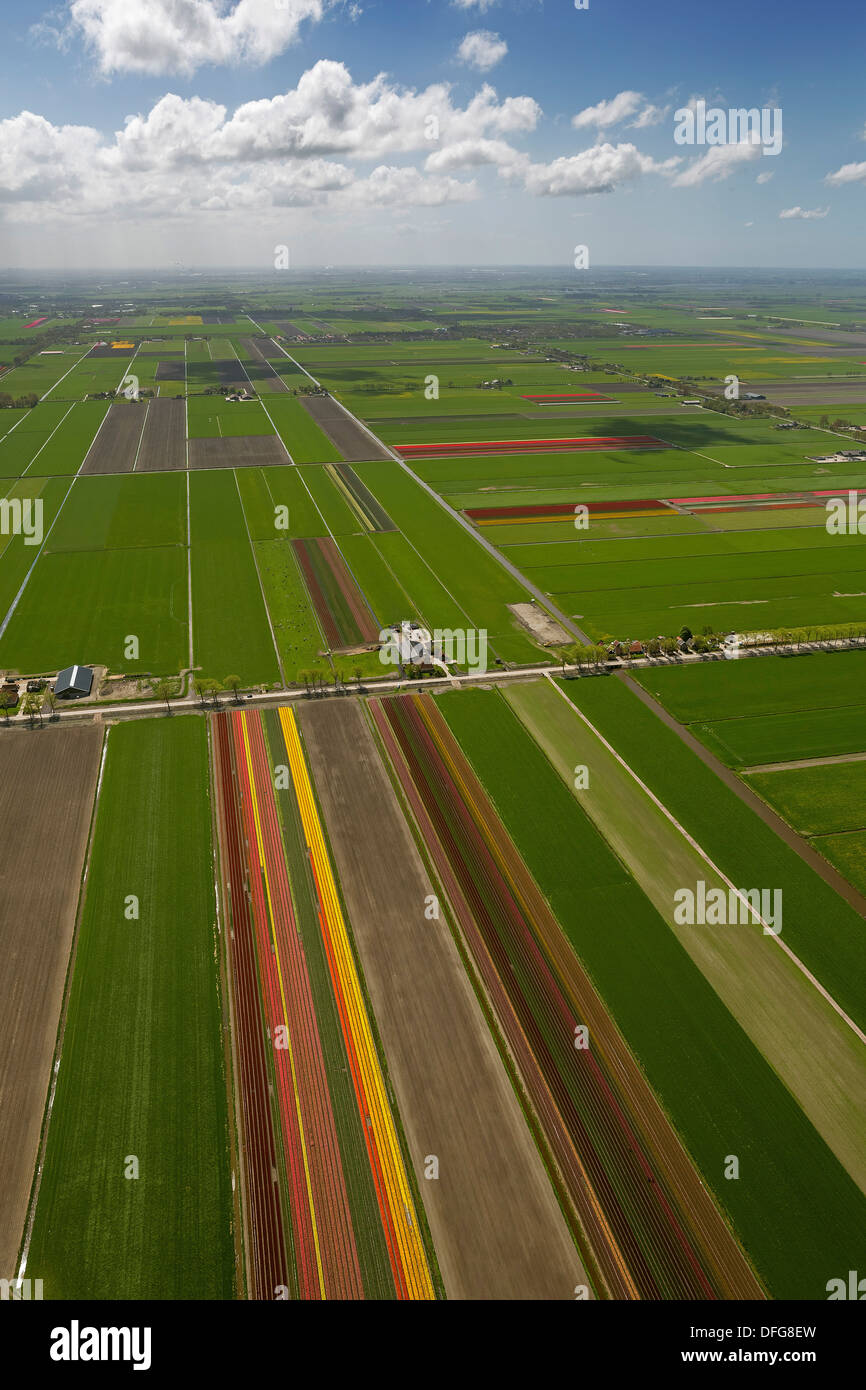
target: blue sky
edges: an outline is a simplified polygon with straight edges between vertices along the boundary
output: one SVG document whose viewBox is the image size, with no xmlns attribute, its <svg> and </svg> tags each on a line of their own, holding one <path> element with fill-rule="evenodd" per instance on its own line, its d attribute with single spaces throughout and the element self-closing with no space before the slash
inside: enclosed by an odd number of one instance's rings
<svg viewBox="0 0 866 1390">
<path fill-rule="evenodd" d="M 571 264 L 576 244 L 588 246 L 591 264 L 862 267 L 866 168 L 866 96 L 862 85 L 863 5 L 852 0 L 754 0 L 696 7 L 655 0 L 590 0 L 586 11 L 567 0 L 75 0 L 43 7 L 0 0 L 0 266 L 272 265 L 276 245 L 289 246 L 292 264 Z M 783 150 L 770 156 L 727 131 L 720 147 L 675 144 L 675 111 L 698 98 L 713 108 L 775 108 L 781 112 Z"/>
</svg>

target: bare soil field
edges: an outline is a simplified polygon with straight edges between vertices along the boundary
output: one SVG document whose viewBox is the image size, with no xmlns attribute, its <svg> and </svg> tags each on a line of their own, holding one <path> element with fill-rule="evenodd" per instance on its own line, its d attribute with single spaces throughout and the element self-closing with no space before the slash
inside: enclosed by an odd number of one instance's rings
<svg viewBox="0 0 866 1390">
<path fill-rule="evenodd" d="M 248 384 L 248 380 L 242 363 L 235 359 L 216 359 L 212 363 L 206 363 L 208 375 L 215 376 L 220 386 L 233 386 L 243 390 Z"/>
<path fill-rule="evenodd" d="M 447 1294 L 460 1299 L 571 1299 L 576 1285 L 588 1282 L 537 1151 L 444 918 L 427 921 L 424 910 L 431 884 L 382 762 L 361 706 L 356 702 L 304 705 L 298 713 L 335 859 L 426 1210 Z M 423 1180 L 428 1155 L 439 1158 L 439 1179 Z"/>
<path fill-rule="evenodd" d="M 133 471 L 139 443 L 145 423 L 147 407 L 128 402 L 111 405 L 84 461 L 81 471 L 83 475 L 124 473 Z"/>
<path fill-rule="evenodd" d="M 245 338 L 240 341 L 242 345 L 249 353 L 257 368 L 254 378 L 258 380 L 267 379 L 272 385 L 274 390 L 288 393 L 289 389 L 285 382 L 269 361 L 266 355 L 267 347 L 274 348 L 272 340 L 268 338 Z M 252 379 L 254 373 L 249 373 Z"/>
<path fill-rule="evenodd" d="M 164 381 L 173 381 L 184 382 L 186 378 L 186 372 L 183 360 L 170 361 L 160 360 L 155 373 L 155 380 L 159 382 Z"/>
<path fill-rule="evenodd" d="M 136 464 L 136 472 L 164 471 L 180 471 L 186 469 L 186 429 L 184 401 L 170 398 L 158 398 L 150 401 L 145 429 Z"/>
<path fill-rule="evenodd" d="M 568 644 L 570 640 L 569 634 L 542 609 L 533 603 L 508 604 L 509 609 L 515 616 L 542 645 L 553 645 Z"/>
<path fill-rule="evenodd" d="M 102 728 L 88 726 L 6 734 L 0 741 L 0 782 L 4 789 L 7 811 L 0 847 L 0 1167 L 0 1278 L 11 1278 L 23 1232 L 51 1072 L 103 736 Z"/>
<path fill-rule="evenodd" d="M 374 442 L 355 420 L 344 412 L 337 402 L 330 397 L 320 396 L 302 397 L 302 404 L 308 413 L 342 454 L 346 462 L 355 462 L 386 459 L 390 458 L 390 454 Z"/>
<path fill-rule="evenodd" d="M 194 469 L 271 466 L 289 464 L 287 453 L 281 441 L 275 436 L 226 437 L 191 439 L 189 443 L 189 468 Z"/>
</svg>

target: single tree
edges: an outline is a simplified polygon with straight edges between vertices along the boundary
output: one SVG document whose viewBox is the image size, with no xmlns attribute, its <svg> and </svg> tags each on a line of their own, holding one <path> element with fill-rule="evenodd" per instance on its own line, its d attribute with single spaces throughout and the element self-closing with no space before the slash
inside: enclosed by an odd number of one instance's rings
<svg viewBox="0 0 866 1390">
<path fill-rule="evenodd" d="M 236 703 L 240 703 L 239 690 L 241 683 L 240 677 L 236 675 L 230 675 L 225 677 L 224 682 L 224 686 L 232 690 Z"/>
<path fill-rule="evenodd" d="M 166 705 L 167 713 L 171 715 L 171 708 L 170 699 L 173 693 L 172 683 L 165 678 L 158 681 L 154 692 L 157 699 L 163 701 Z"/>
</svg>

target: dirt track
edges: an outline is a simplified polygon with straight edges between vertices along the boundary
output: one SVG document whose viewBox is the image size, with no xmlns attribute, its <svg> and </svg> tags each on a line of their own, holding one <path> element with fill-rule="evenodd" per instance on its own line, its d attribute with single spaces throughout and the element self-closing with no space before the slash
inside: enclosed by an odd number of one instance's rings
<svg viewBox="0 0 866 1390">
<path fill-rule="evenodd" d="M 428 921 L 424 914 L 430 882 L 407 824 L 399 808 L 360 704 L 306 704 L 298 713 L 328 831 L 448 1295 L 460 1299 L 569 1299 L 577 1283 L 588 1283 L 542 1165 L 445 921 Z M 439 1180 L 424 1181 L 426 1156 L 439 1158 Z"/>
<path fill-rule="evenodd" d="M 0 782 L 4 790 L 7 811 L 0 846 L 0 1160 L 0 1279 L 13 1276 L 35 1167 L 77 907 L 79 886 L 103 739 L 101 727 L 38 730 L 22 738 L 4 740 L 0 748 Z"/>
<path fill-rule="evenodd" d="M 146 416 L 147 406 L 124 402 L 111 405 L 84 461 L 81 471 L 83 475 L 125 473 L 133 470 Z"/>
<path fill-rule="evenodd" d="M 178 471 L 186 469 L 186 435 L 185 404 L 183 400 L 157 398 L 150 401 L 144 434 L 136 463 L 136 472 L 164 471 Z"/>
</svg>

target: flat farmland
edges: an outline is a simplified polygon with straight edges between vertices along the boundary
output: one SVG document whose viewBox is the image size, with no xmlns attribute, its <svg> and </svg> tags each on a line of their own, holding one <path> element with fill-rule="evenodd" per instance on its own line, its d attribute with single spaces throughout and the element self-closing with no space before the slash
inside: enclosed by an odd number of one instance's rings
<svg viewBox="0 0 866 1390">
<path fill-rule="evenodd" d="M 14 535 L 0 536 L 0 623 L 5 619 L 21 587 L 35 563 L 39 550 L 38 546 L 28 544 L 28 537 L 22 534 Z M 8 500 L 20 499 L 23 509 L 28 498 L 32 501 L 40 499 L 43 506 L 43 526 L 46 534 L 63 505 L 69 489 L 68 480 L 28 478 L 12 483 L 7 494 Z M 31 523 L 35 518 L 35 513 L 31 512 Z"/>
<path fill-rule="evenodd" d="M 61 422 L 29 462 L 27 473 L 39 476 L 54 475 L 58 476 L 76 474 L 87 456 L 109 408 L 105 401 L 81 401 L 75 403 L 64 416 Z"/>
<path fill-rule="evenodd" d="M 0 417 L 0 424 L 10 426 L 0 441 L 0 476 L 15 477 L 24 473 L 54 433 L 59 429 L 70 410 L 69 403 L 42 403 L 27 411 L 5 412 Z"/>
<path fill-rule="evenodd" d="M 246 529 L 240 495 L 233 471 L 190 474 L 190 497 L 194 664 L 205 675 L 220 681 L 229 673 L 237 673 L 245 684 L 274 683 L 279 679 L 279 668 L 253 552 Z"/>
<path fill-rule="evenodd" d="M 748 783 L 799 832 L 812 838 L 842 832 L 866 832 L 866 761 L 852 761 L 774 771 L 750 773 Z"/>
<path fill-rule="evenodd" d="M 773 1298 L 822 1298 L 825 1268 L 833 1267 L 852 1249 L 853 1231 L 866 1200 L 762 1056 L 735 1020 L 586 815 L 574 795 L 496 692 L 469 691 L 436 700 L 563 928 L 580 963 L 587 970 L 664 1109 Z M 749 1183 L 723 1181 L 723 1154 L 749 1152 L 753 1176 Z M 811 1155 L 805 1166 L 790 1164 L 790 1152 Z M 776 1240 L 779 1229 L 787 1231 L 785 1243 Z"/>
<path fill-rule="evenodd" d="M 245 470 L 238 474 L 238 484 L 243 498 L 247 521 L 253 540 L 269 540 L 282 535 L 292 539 L 325 535 L 327 528 L 306 484 L 307 470 L 279 467 L 258 470 Z M 287 516 L 288 527 L 278 530 L 276 522 Z M 285 507 L 285 513 L 277 510 Z"/>
<path fill-rule="evenodd" d="M 186 544 L 186 491 L 183 479 L 171 474 L 142 477 L 127 474 L 102 477 L 82 477 L 76 480 L 59 519 L 46 543 L 46 550 L 52 552 L 80 550 L 89 551 L 124 549 L 134 547 L 156 547 Z"/>
<path fill-rule="evenodd" d="M 316 463 L 339 462 L 344 457 L 316 422 L 315 415 L 311 408 L 311 401 L 301 397 L 287 396 L 268 402 L 268 409 L 277 430 L 291 458 L 297 463 Z"/>
<path fill-rule="evenodd" d="M 756 657 L 723 663 L 705 672 L 703 665 L 677 670 L 660 668 L 639 672 L 640 683 L 729 766 L 741 768 L 767 763 L 866 751 L 862 685 L 866 651 L 806 653 L 795 658 Z"/>
<path fill-rule="evenodd" d="M 114 351 L 107 355 L 89 353 L 51 389 L 51 396 L 58 399 L 79 400 L 90 394 L 118 391 L 126 375 L 135 371 L 134 365 L 135 353 L 126 349 Z"/>
<path fill-rule="evenodd" d="M 388 457 L 384 448 L 371 438 L 356 420 L 344 412 L 333 398 L 310 396 L 303 399 L 304 407 L 314 422 L 327 437 L 332 446 L 326 461 L 339 461 L 343 459 L 349 462 Z"/>
<path fill-rule="evenodd" d="M 856 910 L 810 865 L 713 771 L 618 678 L 564 682 L 563 689 L 603 737 L 607 738 L 642 780 L 733 883 L 784 889 L 784 942 L 859 1027 L 866 1023 L 866 970 L 862 950 L 862 919 Z"/>
<path fill-rule="evenodd" d="M 222 396 L 190 396 L 187 402 L 189 439 L 219 438 L 225 436 L 273 435 L 273 427 L 260 401 L 254 400 L 227 402 Z"/>
<path fill-rule="evenodd" d="M 698 664 L 683 668 L 653 668 L 640 673 L 640 683 L 682 722 L 786 713 L 800 709 L 835 708 L 863 703 L 862 693 L 866 671 L 866 651 L 809 654 L 795 658 L 749 658 L 717 665 Z"/>
<path fill-rule="evenodd" d="M 135 467 L 138 472 L 147 472 L 159 470 L 182 471 L 186 466 L 186 416 L 185 405 L 182 400 L 164 399 L 152 399 L 149 403 L 145 427 Z"/>
<path fill-rule="evenodd" d="M 86 1299 L 231 1299 L 234 1289 L 231 1190 L 208 787 L 206 725 L 200 718 L 176 718 L 118 725 L 111 729 L 68 1002 L 61 1062 L 31 1240 L 28 1273 L 44 1278 L 46 1297 Z"/>
<path fill-rule="evenodd" d="M 39 735 L 4 739 L 0 747 L 0 776 L 9 804 L 15 807 L 0 844 L 0 944 L 4 965 L 0 981 L 0 1100 L 5 1121 L 0 1129 L 0 1168 L 5 1176 L 0 1191 L 0 1268 L 9 1279 L 16 1271 L 50 1079 L 65 980 L 103 738 L 101 728 L 45 729 Z"/>
<path fill-rule="evenodd" d="M 193 438 L 189 440 L 189 466 L 191 470 L 279 466 L 290 462 L 282 444 L 275 435 L 263 435 Z"/>
<path fill-rule="evenodd" d="M 674 912 L 680 887 L 704 882 L 708 890 L 729 888 L 720 871 L 659 807 L 559 689 L 550 681 L 517 684 L 505 691 L 506 699 L 571 790 L 575 786 L 575 766 L 587 768 L 588 786 L 577 795 L 581 805 L 730 1012 L 787 1087 L 826 1143 L 862 1190 L 866 1193 L 866 1125 L 857 1113 L 866 1105 L 866 1052 L 861 1041 L 753 914 L 736 924 L 694 926 L 678 922 Z"/>
<path fill-rule="evenodd" d="M 105 416 L 81 467 L 82 474 L 105 474 L 130 472 L 134 469 L 147 418 L 148 406 L 129 402 L 112 405 Z"/>
<path fill-rule="evenodd" d="M 358 464 L 356 472 L 403 532 L 399 540 L 394 533 L 383 533 L 376 541 L 381 554 L 397 558 L 394 541 L 405 556 L 407 540 L 411 548 L 410 564 L 415 568 L 419 559 L 432 571 L 432 579 L 441 574 L 452 600 L 470 627 L 487 630 L 491 646 L 509 659 L 528 661 L 537 658 L 537 649 L 517 631 L 506 605 L 528 600 L 527 592 L 490 557 L 467 533 L 394 462 Z M 462 627 L 466 623 L 459 618 L 453 622 L 435 622 L 436 627 Z M 418 595 L 418 608 L 424 613 L 429 605 Z M 397 579 L 403 582 L 401 568 L 394 564 Z M 443 571 L 442 556 L 448 555 L 448 568 Z M 404 586 L 413 593 L 411 580 Z"/>
<path fill-rule="evenodd" d="M 23 672 L 53 672 L 71 664 L 104 664 L 114 672 L 172 674 L 187 666 L 187 567 L 185 550 L 177 545 L 100 551 L 69 551 L 42 555 L 0 642 L 0 666 Z M 133 659 L 125 655 L 130 635 L 138 638 L 139 656 Z"/>
<path fill-rule="evenodd" d="M 303 707 L 300 723 L 396 1095 L 417 1180 L 422 1181 L 426 1154 L 435 1152 L 440 1161 L 439 1182 L 424 1185 L 427 1217 L 449 1298 L 567 1299 L 585 1276 L 541 1161 L 452 938 L 442 922 L 431 927 L 422 910 L 432 885 L 400 808 L 359 703 Z"/>
</svg>

